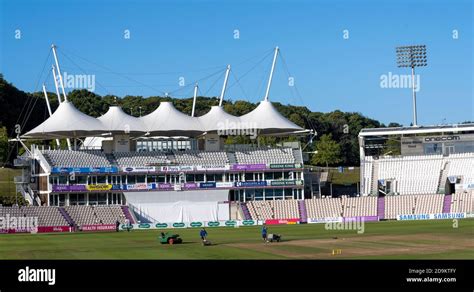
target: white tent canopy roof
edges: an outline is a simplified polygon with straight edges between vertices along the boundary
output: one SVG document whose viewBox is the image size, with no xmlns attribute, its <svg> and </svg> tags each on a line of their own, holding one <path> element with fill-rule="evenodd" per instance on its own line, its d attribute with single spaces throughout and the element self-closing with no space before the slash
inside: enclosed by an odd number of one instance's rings
<svg viewBox="0 0 474 292">
<path fill-rule="evenodd" d="M 221 130 L 230 129 L 240 129 L 241 120 L 239 117 L 231 115 L 224 111 L 224 109 L 220 106 L 212 106 L 210 111 L 202 116 L 198 117 L 201 122 L 202 126 L 204 127 L 205 131 L 210 132 Z"/>
<path fill-rule="evenodd" d="M 56 111 L 45 121 L 27 133 L 22 136 L 28 138 L 48 139 L 64 137 L 78 137 L 100 135 L 107 132 L 107 130 L 101 122 L 97 119 L 80 112 L 70 101 L 65 101 L 60 104 Z"/>
<path fill-rule="evenodd" d="M 112 133 L 137 134 L 142 135 L 146 133 L 146 129 L 145 125 L 141 119 L 131 116 L 127 114 L 118 106 L 111 106 L 105 114 L 98 118 L 104 125 L 106 130 Z"/>
<path fill-rule="evenodd" d="M 190 137 L 198 135 L 205 131 L 198 118 L 189 116 L 177 110 L 171 102 L 161 102 L 159 106 L 156 110 L 149 114 L 140 118 L 146 126 L 147 131 L 149 132 L 151 136 L 161 135 L 166 136 L 186 136 Z"/>
<path fill-rule="evenodd" d="M 260 134 L 268 134 L 284 132 L 289 132 L 300 131 L 304 130 L 304 129 L 285 118 L 283 115 L 278 112 L 271 102 L 267 100 L 263 100 L 254 110 L 240 117 L 241 123 L 247 128 L 258 129 Z"/>
<path fill-rule="evenodd" d="M 291 135 L 304 132 L 302 128 L 287 119 L 277 111 L 270 101 L 263 101 L 252 111 L 240 117 L 229 114 L 220 106 L 213 106 L 209 112 L 199 117 L 192 117 L 177 110 L 171 102 L 161 102 L 159 107 L 148 115 L 138 118 L 128 115 L 119 106 L 111 106 L 107 113 L 98 118 L 91 117 L 81 112 L 70 102 L 66 101 L 60 104 L 57 110 L 46 121 L 22 136 L 23 138 L 40 139 L 87 137 L 125 133 L 129 132 L 131 136 L 138 136 L 145 135 L 150 138 L 159 136 L 170 137 L 176 136 L 195 137 L 208 132 L 215 132 L 219 130 L 252 129 L 257 129 L 259 135 Z"/>
</svg>

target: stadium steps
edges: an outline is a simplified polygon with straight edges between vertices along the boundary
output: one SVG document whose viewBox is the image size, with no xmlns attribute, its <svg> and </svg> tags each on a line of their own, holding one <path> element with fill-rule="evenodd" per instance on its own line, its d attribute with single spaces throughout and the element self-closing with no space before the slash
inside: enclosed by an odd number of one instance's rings
<svg viewBox="0 0 474 292">
<path fill-rule="evenodd" d="M 450 213 L 451 211 L 451 205 L 452 199 L 452 195 L 449 194 L 444 196 L 443 209 L 443 213 Z"/>
<path fill-rule="evenodd" d="M 447 177 L 449 170 L 449 161 L 446 161 L 443 168 L 440 172 L 440 177 L 438 183 L 437 193 L 442 194 L 445 192 L 445 186 Z"/>
<path fill-rule="evenodd" d="M 130 211 L 128 206 L 121 205 L 123 206 L 121 206 L 122 211 L 124 214 L 126 218 L 127 219 L 133 224 L 135 224 L 137 222 L 134 217 Z"/>
<path fill-rule="evenodd" d="M 250 214 L 250 212 L 248 208 L 248 207 L 245 202 L 243 202 L 240 204 L 244 217 L 245 220 L 252 220 L 252 218 Z"/>
<path fill-rule="evenodd" d="M 72 218 L 71 217 L 66 211 L 64 208 L 60 207 L 59 206 L 59 211 L 64 218 L 66 220 L 69 225 L 73 225 L 74 226 L 76 225 Z"/>
<path fill-rule="evenodd" d="M 307 212 L 305 202 L 304 200 L 299 200 L 298 203 L 298 208 L 299 212 L 300 220 L 302 223 L 307 223 Z"/>
<path fill-rule="evenodd" d="M 380 219 L 385 219 L 385 197 L 378 197 L 377 206 L 377 215 L 379 218 Z"/>
<path fill-rule="evenodd" d="M 379 165 L 377 161 L 374 161 L 372 164 L 372 173 L 371 184 L 372 182 L 371 189 L 371 194 L 374 195 L 378 195 L 378 179 Z"/>
</svg>

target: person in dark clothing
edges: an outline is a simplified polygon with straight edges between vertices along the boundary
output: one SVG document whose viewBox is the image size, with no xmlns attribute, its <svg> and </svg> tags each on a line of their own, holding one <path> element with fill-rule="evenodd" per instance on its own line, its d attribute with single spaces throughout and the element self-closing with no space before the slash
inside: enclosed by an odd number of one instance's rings
<svg viewBox="0 0 474 292">
<path fill-rule="evenodd" d="M 120 223 L 117 219 L 116 224 L 116 232 L 119 232 Z"/>
<path fill-rule="evenodd" d="M 267 243 L 267 229 L 266 225 L 263 225 L 262 230 L 262 237 L 265 243 L 266 241 Z"/>
<path fill-rule="evenodd" d="M 202 240 L 202 241 L 206 241 L 208 239 L 206 239 L 208 234 L 207 233 L 207 232 L 203 227 L 200 232 L 200 236 Z"/>
</svg>

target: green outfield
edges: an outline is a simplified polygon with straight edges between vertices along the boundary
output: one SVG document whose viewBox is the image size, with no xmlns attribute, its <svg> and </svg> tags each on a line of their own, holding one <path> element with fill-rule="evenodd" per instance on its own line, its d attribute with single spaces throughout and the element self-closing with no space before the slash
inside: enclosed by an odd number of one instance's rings
<svg viewBox="0 0 474 292">
<path fill-rule="evenodd" d="M 173 230 L 181 235 L 185 243 L 178 245 L 162 245 L 157 242 L 158 230 L 122 232 L 44 234 L 0 234 L 0 259 L 474 259 L 474 219 L 460 219 L 456 229 L 453 220 L 399 221 L 365 223 L 364 234 L 359 234 L 354 230 L 333 231 L 325 229 L 325 224 L 309 224 L 269 226 L 269 233 L 279 233 L 284 237 L 281 243 L 263 243 L 260 237 L 260 227 L 220 228 L 208 228 L 209 238 L 215 245 L 206 247 L 200 245 L 199 229 L 185 229 Z"/>
</svg>

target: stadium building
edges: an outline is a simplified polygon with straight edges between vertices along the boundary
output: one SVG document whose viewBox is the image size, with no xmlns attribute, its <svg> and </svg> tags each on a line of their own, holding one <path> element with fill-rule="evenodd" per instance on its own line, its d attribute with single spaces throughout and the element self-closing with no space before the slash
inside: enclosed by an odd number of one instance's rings
<svg viewBox="0 0 474 292">
<path fill-rule="evenodd" d="M 152 114 L 139 118 L 129 116 L 116 106 L 112 106 L 107 113 L 97 119 L 81 113 L 69 102 L 63 102 L 49 119 L 26 134 L 22 138 L 45 139 L 72 138 L 74 143 L 72 150 L 52 150 L 33 145 L 29 154 L 18 158 L 14 163 L 25 168 L 18 188 L 31 204 L 53 206 L 100 205 L 127 205 L 143 217 L 140 221 L 173 222 L 229 220 L 232 203 L 259 200 L 296 200 L 304 198 L 303 188 L 304 184 L 302 152 L 298 142 L 284 143 L 278 147 L 260 147 L 249 145 L 225 145 L 223 133 L 231 133 L 236 130 L 244 132 L 256 131 L 258 135 L 291 134 L 298 135 L 306 131 L 284 118 L 269 101 L 262 101 L 254 111 L 240 117 L 231 116 L 223 111 L 222 107 L 215 106 L 206 114 L 200 117 L 191 117 L 176 110 L 170 102 L 163 102 Z M 111 136 L 105 139 L 95 138 L 102 143 L 100 149 L 87 149 L 87 143 L 77 147 L 77 142 L 81 137 L 101 136 Z M 254 125 L 255 128 L 243 127 L 239 125 Z"/>
<path fill-rule="evenodd" d="M 464 218 L 472 215 L 474 198 L 474 124 L 448 126 L 364 129 L 359 133 L 360 153 L 360 191 L 356 197 L 321 198 L 320 193 L 313 190 L 318 188 L 319 178 L 304 168 L 304 155 L 300 142 L 284 142 L 271 146 L 258 144 L 258 136 L 295 137 L 313 135 L 312 131 L 304 129 L 290 121 L 277 111 L 268 98 L 275 63 L 278 52 L 276 48 L 265 97 L 253 111 L 241 116 L 234 116 L 225 112 L 222 105 L 229 70 L 228 66 L 219 104 L 202 116 L 188 115 L 177 110 L 171 102 L 161 102 L 157 109 L 144 117 L 134 117 L 125 113 L 119 106 L 111 106 L 105 114 L 97 118 L 82 113 L 68 100 L 63 88 L 63 101 L 57 87 L 60 106 L 44 122 L 16 139 L 20 143 L 27 139 L 56 141 L 57 149 L 39 145 L 24 146 L 26 152 L 14 161 L 15 166 L 22 168 L 22 175 L 15 178 L 17 190 L 30 204 L 26 207 L 0 207 L 0 215 L 33 216 L 40 217 L 38 225 L 48 231 L 64 231 L 69 226 L 79 226 L 83 230 L 114 229 L 115 221 L 132 223 L 139 228 L 145 228 L 252 225 L 265 223 L 318 223 L 360 220 Z M 257 140 L 256 145 L 225 144 L 226 138 L 233 135 L 247 136 Z M 67 140 L 69 149 L 59 149 L 59 139 Z M 59 84 L 63 87 L 58 65 Z"/>
</svg>

